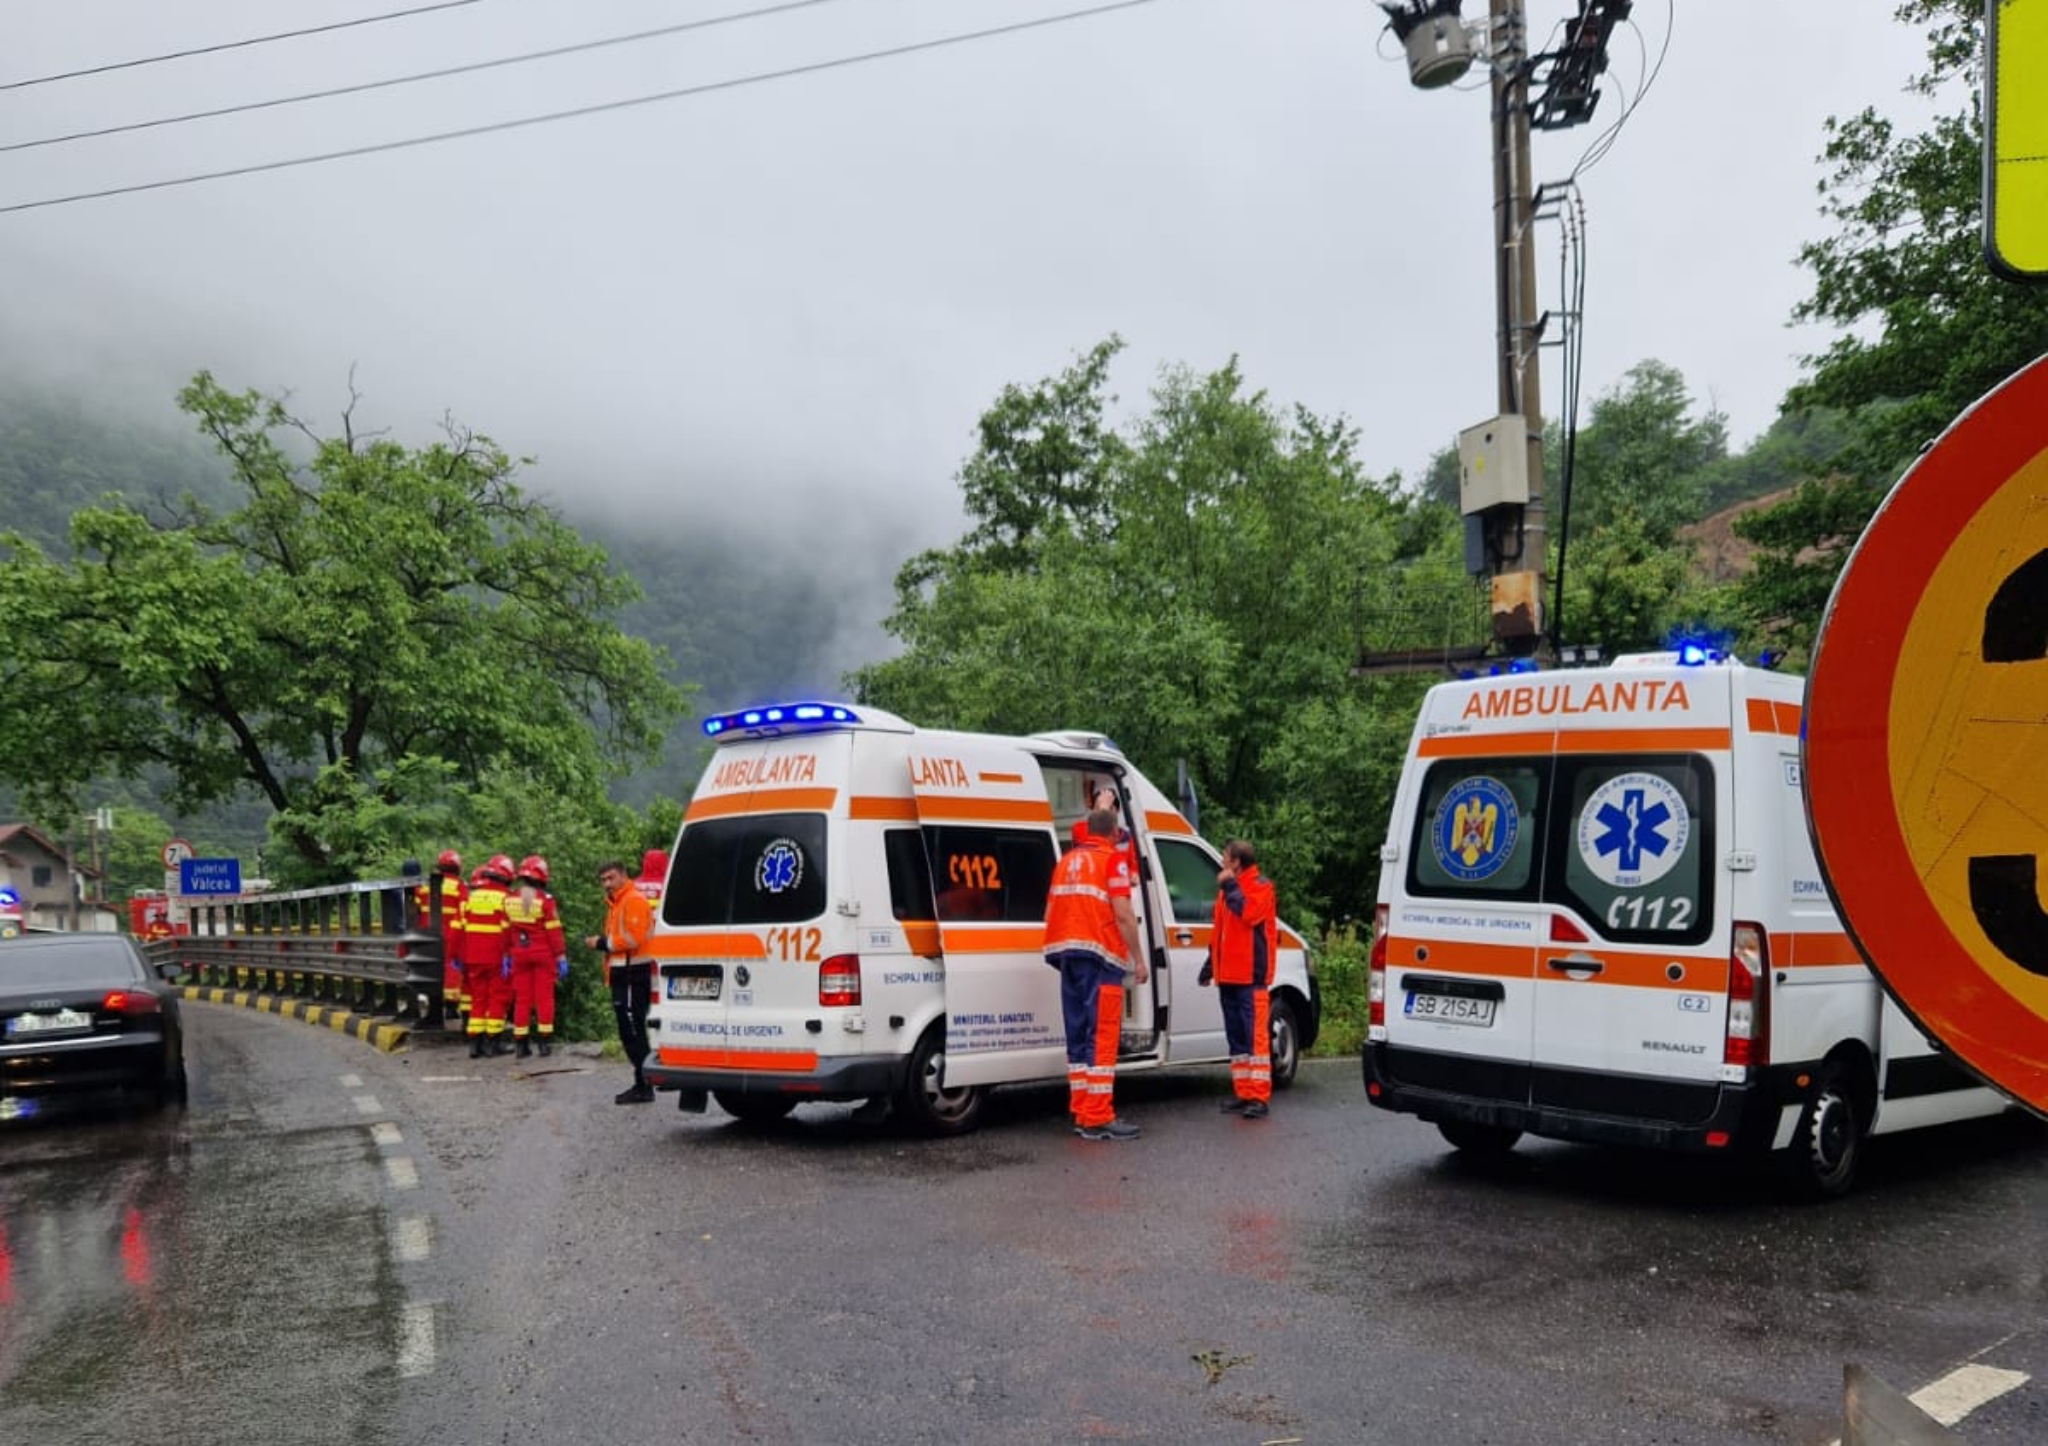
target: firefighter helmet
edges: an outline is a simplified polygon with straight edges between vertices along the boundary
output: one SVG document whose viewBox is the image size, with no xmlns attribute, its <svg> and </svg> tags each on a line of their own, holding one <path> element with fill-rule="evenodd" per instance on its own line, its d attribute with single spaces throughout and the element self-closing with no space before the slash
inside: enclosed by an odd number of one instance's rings
<svg viewBox="0 0 2048 1446">
<path fill-rule="evenodd" d="M 461 870 L 461 860 L 459 855 L 454 849 L 446 849 L 439 854 L 436 867 L 438 872 L 451 875 L 459 875 Z"/>
<path fill-rule="evenodd" d="M 483 867 L 487 874 L 499 881 L 508 883 L 513 880 L 515 872 L 512 862 L 508 856 L 501 853 L 492 855 Z"/>
<path fill-rule="evenodd" d="M 520 861 L 517 872 L 518 878 L 544 885 L 548 884 L 549 876 L 548 864 L 544 858 L 536 854 L 528 856 Z"/>
</svg>

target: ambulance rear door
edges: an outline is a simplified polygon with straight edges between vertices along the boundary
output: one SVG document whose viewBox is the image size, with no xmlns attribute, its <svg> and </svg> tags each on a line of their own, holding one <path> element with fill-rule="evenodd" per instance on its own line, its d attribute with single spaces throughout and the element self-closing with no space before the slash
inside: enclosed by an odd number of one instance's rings
<svg viewBox="0 0 2048 1446">
<path fill-rule="evenodd" d="M 1043 960 L 1044 911 L 1057 853 L 1050 802 L 1036 761 L 1015 744 L 999 738 L 949 732 L 920 732 L 908 741 L 908 773 L 932 873 L 934 908 L 939 924 L 947 1018 L 944 1084 L 949 1088 L 1064 1076 L 1066 1065 L 1058 973 Z"/>
<path fill-rule="evenodd" d="M 852 949 L 851 924 L 830 907 L 837 888 L 828 845 L 837 790 L 846 773 L 851 734 L 835 732 L 721 744 L 687 810 L 673 856 L 651 951 L 657 959 L 656 1004 L 661 1062 L 678 1067 L 802 1073 L 816 1067 L 818 1041 L 804 1023 L 819 1013 L 819 970 L 824 961 Z"/>
<path fill-rule="evenodd" d="M 1531 1102 L 1539 1106 L 1692 1126 L 1710 1118 L 1719 1103 L 1727 1006 L 1726 900 L 1716 886 L 1719 837 L 1733 828 L 1729 776 L 1728 672 L 1712 669 L 1633 678 L 1633 697 L 1683 700 L 1652 712 L 1614 712 L 1561 732 L 1546 833 L 1542 894 L 1547 907 L 1537 969 Z"/>
<path fill-rule="evenodd" d="M 1402 881 L 1389 906 L 1385 980 L 1386 1066 L 1398 1083 L 1515 1105 L 1527 1103 L 1536 970 L 1547 914 L 1540 900 L 1540 850 L 1554 736 L 1543 720 L 1509 711 L 1506 679 L 1432 689 L 1417 731 L 1404 819 L 1405 835 L 1394 839 Z"/>
</svg>

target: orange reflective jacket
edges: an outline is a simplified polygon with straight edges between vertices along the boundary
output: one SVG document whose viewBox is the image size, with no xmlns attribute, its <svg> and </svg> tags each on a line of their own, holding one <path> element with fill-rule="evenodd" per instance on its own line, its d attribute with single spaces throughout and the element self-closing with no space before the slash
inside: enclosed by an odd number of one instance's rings
<svg viewBox="0 0 2048 1446">
<path fill-rule="evenodd" d="M 1113 900 L 1130 898 L 1132 884 L 1128 860 L 1110 839 L 1091 834 L 1060 860 L 1049 888 L 1043 949 L 1048 959 L 1059 953 L 1076 952 L 1091 954 L 1108 964 L 1127 966 L 1125 941 L 1113 908 Z"/>
<path fill-rule="evenodd" d="M 1277 926 L 1274 887 L 1252 865 L 1239 868 L 1234 883 L 1220 887 L 1213 909 L 1212 951 L 1215 982 L 1222 984 L 1270 984 L 1277 945 Z"/>
</svg>

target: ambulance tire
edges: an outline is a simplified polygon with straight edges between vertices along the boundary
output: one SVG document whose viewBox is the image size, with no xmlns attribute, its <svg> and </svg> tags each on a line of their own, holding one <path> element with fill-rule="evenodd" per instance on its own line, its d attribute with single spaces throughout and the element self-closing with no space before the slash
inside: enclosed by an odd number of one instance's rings
<svg viewBox="0 0 2048 1446">
<path fill-rule="evenodd" d="M 986 1101 L 986 1089 L 976 1086 L 941 1088 L 944 1065 L 944 1021 L 940 1020 L 927 1030 L 915 1047 L 898 1101 L 898 1114 L 917 1132 L 933 1136 L 961 1135 L 975 1128 Z"/>
<path fill-rule="evenodd" d="M 771 1124 L 788 1116 L 797 1102 L 793 1097 L 779 1094 L 714 1091 L 713 1097 L 722 1109 L 741 1123 L 752 1125 Z"/>
<path fill-rule="evenodd" d="M 1793 1190 L 1803 1197 L 1816 1200 L 1835 1199 L 1845 1195 L 1852 1186 L 1863 1155 L 1869 1117 L 1855 1072 L 1847 1062 L 1834 1058 L 1823 1065 L 1815 1089 L 1802 1112 L 1785 1163 Z"/>
<path fill-rule="evenodd" d="M 1443 1120 L 1436 1123 L 1444 1139 L 1458 1151 L 1475 1156 L 1497 1157 L 1507 1154 L 1520 1139 L 1522 1132 L 1516 1129 L 1461 1120 Z"/>
<path fill-rule="evenodd" d="M 1301 1051 L 1301 1033 L 1295 1006 L 1284 995 L 1274 994 L 1269 998 L 1269 1056 L 1271 1085 L 1276 1089 L 1286 1089 L 1292 1085 L 1299 1064 Z"/>
</svg>

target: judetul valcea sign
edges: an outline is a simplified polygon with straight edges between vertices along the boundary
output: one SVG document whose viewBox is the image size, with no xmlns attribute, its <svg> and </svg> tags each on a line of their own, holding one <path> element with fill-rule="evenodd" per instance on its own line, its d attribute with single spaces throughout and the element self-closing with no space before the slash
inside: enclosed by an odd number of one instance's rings
<svg viewBox="0 0 2048 1446">
<path fill-rule="evenodd" d="M 1965 412 L 1900 479 L 1862 536 L 1829 601 L 1808 681 L 1802 767 L 1810 822 L 1830 891 L 1857 945 L 1902 1008 L 1962 1064 L 2041 1113 L 2048 1113 L 2048 652 L 2048 357 L 2020 371 Z"/>
</svg>

